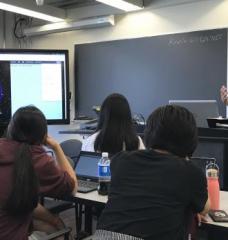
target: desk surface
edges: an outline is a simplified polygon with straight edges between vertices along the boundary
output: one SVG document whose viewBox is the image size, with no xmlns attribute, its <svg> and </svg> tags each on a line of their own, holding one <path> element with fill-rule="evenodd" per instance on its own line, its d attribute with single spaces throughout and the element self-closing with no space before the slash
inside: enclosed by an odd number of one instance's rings
<svg viewBox="0 0 228 240">
<path fill-rule="evenodd" d="M 220 191 L 220 209 L 226 211 L 228 214 L 228 192 L 222 191 Z M 228 221 L 227 223 L 223 222 L 225 223 L 214 222 L 209 216 L 207 216 L 207 220 L 208 220 L 207 224 L 216 225 L 214 226 L 219 226 L 223 227 L 228 228 Z"/>
<path fill-rule="evenodd" d="M 75 195 L 76 198 L 87 200 L 99 203 L 103 203 L 106 204 L 108 199 L 108 197 L 106 196 L 99 195 L 97 191 L 91 191 L 93 192 L 85 193 L 81 193 L 77 192 Z"/>
<path fill-rule="evenodd" d="M 59 133 L 60 130 L 64 131 L 65 130 L 67 131 L 73 129 L 79 129 L 79 123 L 81 122 L 75 122 L 74 124 L 60 125 L 49 125 L 48 128 L 48 133 L 60 143 L 61 142 L 70 139 L 77 139 L 82 141 L 83 140 L 83 136 L 78 134 L 59 134 Z"/>
</svg>

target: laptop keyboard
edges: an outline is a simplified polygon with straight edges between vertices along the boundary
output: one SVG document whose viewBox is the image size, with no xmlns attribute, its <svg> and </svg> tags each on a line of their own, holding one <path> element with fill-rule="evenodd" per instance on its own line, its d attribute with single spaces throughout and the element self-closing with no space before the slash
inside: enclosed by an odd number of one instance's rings
<svg viewBox="0 0 228 240">
<path fill-rule="evenodd" d="M 98 184 L 98 182 L 87 181 L 83 180 L 78 180 L 78 192 L 85 193 L 90 192 L 96 190 L 97 190 Z"/>
</svg>

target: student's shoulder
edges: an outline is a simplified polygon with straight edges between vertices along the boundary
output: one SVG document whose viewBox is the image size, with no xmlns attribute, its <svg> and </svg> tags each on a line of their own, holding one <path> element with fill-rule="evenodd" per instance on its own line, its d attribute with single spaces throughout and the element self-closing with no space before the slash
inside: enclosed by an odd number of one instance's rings
<svg viewBox="0 0 228 240">
<path fill-rule="evenodd" d="M 96 132 L 92 134 L 85 139 L 86 140 L 93 140 L 94 139 L 95 140 L 97 136 L 99 133 L 100 132 Z"/>
<path fill-rule="evenodd" d="M 83 140 L 82 145 L 82 151 L 94 151 L 94 143 L 99 132 L 96 132 L 94 133 L 86 138 L 86 139 Z"/>
<path fill-rule="evenodd" d="M 42 145 L 31 145 L 30 148 L 31 152 L 33 157 L 39 157 L 45 155 L 45 156 L 49 154 L 50 151 L 50 154 L 53 154 L 51 153 L 52 151 L 46 148 Z"/>
<path fill-rule="evenodd" d="M 197 166 L 190 160 L 184 160 L 183 162 L 185 171 L 187 175 L 191 177 L 191 179 L 205 178 L 205 174 L 201 168 Z"/>
</svg>

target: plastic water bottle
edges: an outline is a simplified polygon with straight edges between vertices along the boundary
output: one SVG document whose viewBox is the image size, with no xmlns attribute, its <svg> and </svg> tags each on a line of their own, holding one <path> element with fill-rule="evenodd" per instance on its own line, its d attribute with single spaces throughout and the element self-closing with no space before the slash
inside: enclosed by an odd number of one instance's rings
<svg viewBox="0 0 228 240">
<path fill-rule="evenodd" d="M 99 178 L 98 193 L 101 195 L 107 195 L 108 193 L 111 179 L 110 166 L 110 160 L 107 152 L 103 152 L 102 154 L 102 158 L 99 160 L 98 165 L 98 178 Z"/>
<path fill-rule="evenodd" d="M 219 210 L 220 200 L 220 195 L 219 176 L 219 168 L 217 164 L 216 165 L 215 160 L 214 158 L 214 162 L 210 162 L 206 167 L 206 171 L 208 190 L 208 194 L 210 202 L 211 207 L 209 207 L 213 210 Z"/>
</svg>

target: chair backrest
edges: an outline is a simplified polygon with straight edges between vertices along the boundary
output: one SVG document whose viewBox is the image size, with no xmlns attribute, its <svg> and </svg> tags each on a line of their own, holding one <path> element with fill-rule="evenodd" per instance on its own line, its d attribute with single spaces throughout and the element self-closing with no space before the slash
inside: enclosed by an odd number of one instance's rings
<svg viewBox="0 0 228 240">
<path fill-rule="evenodd" d="M 88 239 L 95 240 L 118 240 L 116 239 L 121 240 L 142 240 L 144 239 L 140 238 L 124 234 L 120 233 L 114 232 L 103 230 L 96 230 L 95 234 L 91 237 L 87 239 L 90 240 Z"/>
<path fill-rule="evenodd" d="M 75 139 L 70 139 L 65 141 L 64 141 L 59 145 L 62 147 L 64 154 L 73 160 L 73 167 L 75 167 L 77 163 L 78 158 L 81 150 L 82 144 L 83 143 L 79 140 Z"/>
</svg>

